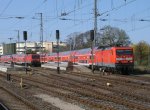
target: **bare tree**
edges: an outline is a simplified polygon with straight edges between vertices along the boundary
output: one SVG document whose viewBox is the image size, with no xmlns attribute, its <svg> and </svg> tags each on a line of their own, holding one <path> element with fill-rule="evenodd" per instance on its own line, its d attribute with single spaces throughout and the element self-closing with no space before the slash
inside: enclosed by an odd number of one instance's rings
<svg viewBox="0 0 150 110">
<path fill-rule="evenodd" d="M 121 29 L 114 27 L 109 26 L 105 26 L 103 29 L 103 35 L 102 33 L 101 41 L 99 43 L 100 45 L 113 46 L 122 45 L 123 46 L 127 46 L 131 43 L 129 39 L 129 37 L 125 31 Z"/>
</svg>

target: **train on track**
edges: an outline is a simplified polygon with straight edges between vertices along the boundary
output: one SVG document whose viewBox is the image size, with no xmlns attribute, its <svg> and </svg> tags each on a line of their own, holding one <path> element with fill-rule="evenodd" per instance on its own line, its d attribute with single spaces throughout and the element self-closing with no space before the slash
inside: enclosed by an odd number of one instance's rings
<svg viewBox="0 0 150 110">
<path fill-rule="evenodd" d="M 0 56 L 0 62 L 3 63 L 7 63 L 20 64 L 25 65 L 23 64 L 27 63 L 27 65 L 34 66 L 41 66 L 40 55 L 38 54 L 26 54 L 28 55 L 22 54 L 15 54 L 11 55 L 4 55 Z"/>
<path fill-rule="evenodd" d="M 93 58 L 92 55 L 92 50 L 93 49 L 89 48 L 78 50 L 64 52 L 60 52 L 58 58 L 58 53 L 52 53 L 47 56 L 47 61 L 56 62 L 69 62 L 69 61 L 79 65 L 83 65 L 87 66 L 91 68 L 92 64 L 94 67 L 94 69 L 99 69 L 101 71 L 110 71 L 112 72 L 119 71 L 123 73 L 128 73 L 128 72 L 133 70 L 134 65 L 134 61 L 133 48 L 129 47 L 95 47 L 93 50 Z"/>
<path fill-rule="evenodd" d="M 92 53 L 92 49 L 90 48 L 83 49 L 70 51 L 61 52 L 57 53 L 43 54 L 27 54 L 26 58 L 25 59 L 25 54 L 17 55 L 18 54 L 12 55 L 4 55 L 0 57 L 0 62 L 8 63 L 12 62 L 17 64 L 18 63 L 24 64 L 25 62 L 31 65 L 35 66 L 39 66 L 42 64 L 40 63 L 55 62 L 71 62 L 75 64 L 82 65 L 84 65 L 90 67 L 93 65 L 94 69 L 98 69 L 101 71 L 111 71 L 115 72 L 116 71 L 120 71 L 125 72 L 132 71 L 134 66 L 134 61 L 133 48 L 129 47 L 95 47 L 93 50 L 93 56 Z"/>
</svg>

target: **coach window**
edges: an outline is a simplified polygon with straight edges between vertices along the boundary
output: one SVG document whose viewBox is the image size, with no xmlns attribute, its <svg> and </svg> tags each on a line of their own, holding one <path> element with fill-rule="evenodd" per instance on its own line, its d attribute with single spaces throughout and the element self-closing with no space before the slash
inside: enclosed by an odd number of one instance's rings
<svg viewBox="0 0 150 110">
<path fill-rule="evenodd" d="M 75 55 L 75 59 L 78 59 L 77 55 L 76 57 Z"/>
</svg>

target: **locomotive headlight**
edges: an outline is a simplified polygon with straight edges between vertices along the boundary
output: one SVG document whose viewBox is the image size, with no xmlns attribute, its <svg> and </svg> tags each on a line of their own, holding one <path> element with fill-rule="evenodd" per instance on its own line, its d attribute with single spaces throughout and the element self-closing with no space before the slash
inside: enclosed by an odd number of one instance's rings
<svg viewBox="0 0 150 110">
<path fill-rule="evenodd" d="M 126 58 L 126 60 L 134 60 L 131 58 Z"/>
<path fill-rule="evenodd" d="M 123 58 L 116 58 L 117 61 L 123 60 Z"/>
</svg>

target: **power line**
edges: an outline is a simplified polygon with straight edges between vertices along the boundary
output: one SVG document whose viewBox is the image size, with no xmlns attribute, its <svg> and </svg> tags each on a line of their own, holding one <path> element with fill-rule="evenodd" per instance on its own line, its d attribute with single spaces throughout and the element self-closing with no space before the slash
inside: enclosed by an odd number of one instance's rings
<svg viewBox="0 0 150 110">
<path fill-rule="evenodd" d="M 3 14 L 7 9 L 12 2 L 14 0 L 10 0 L 6 6 L 2 11 L 0 14 L 1 17 Z"/>
<path fill-rule="evenodd" d="M 109 13 L 113 11 L 119 10 L 121 8 L 130 4 L 131 3 L 136 1 L 137 0 L 132 0 L 128 2 L 126 2 L 126 3 L 119 6 L 113 8 L 107 11 L 101 13 L 100 15 L 103 15 Z"/>
</svg>

